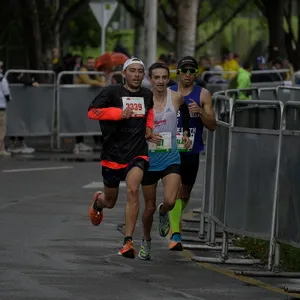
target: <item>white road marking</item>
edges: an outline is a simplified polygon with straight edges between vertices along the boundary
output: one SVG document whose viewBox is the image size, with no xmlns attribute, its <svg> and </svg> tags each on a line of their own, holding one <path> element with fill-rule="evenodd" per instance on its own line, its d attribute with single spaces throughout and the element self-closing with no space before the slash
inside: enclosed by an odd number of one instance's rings
<svg viewBox="0 0 300 300">
<path fill-rule="evenodd" d="M 9 173 L 26 172 L 43 171 L 59 170 L 72 169 L 73 169 L 73 166 L 61 166 L 59 167 L 52 167 L 36 168 L 32 168 L 14 169 L 4 170 L 1 172 L 5 173 Z"/>
<path fill-rule="evenodd" d="M 94 189 L 103 188 L 104 186 L 103 182 L 98 182 L 94 181 L 88 184 L 83 186 L 82 188 L 89 189 Z M 118 186 L 122 187 L 126 187 L 126 183 L 124 182 L 120 182 L 120 185 Z"/>
<path fill-rule="evenodd" d="M 86 185 L 82 186 L 82 188 L 87 189 L 96 189 L 103 188 L 104 186 L 103 182 L 100 182 L 94 181 Z M 195 184 L 194 187 L 194 189 L 200 188 L 204 185 L 200 184 Z M 119 188 L 120 187 L 126 187 L 126 183 L 124 182 L 120 182 Z M 158 183 L 159 188 L 160 187 L 162 187 L 162 183 L 160 180 Z"/>
</svg>

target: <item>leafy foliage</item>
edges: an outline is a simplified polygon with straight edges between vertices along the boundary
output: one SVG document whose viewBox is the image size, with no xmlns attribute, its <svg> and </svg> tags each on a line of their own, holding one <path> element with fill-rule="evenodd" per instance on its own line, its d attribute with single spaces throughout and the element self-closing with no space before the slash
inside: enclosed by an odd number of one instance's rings
<svg viewBox="0 0 300 300">
<path fill-rule="evenodd" d="M 92 12 L 89 8 L 85 8 L 85 10 L 80 14 L 70 21 L 68 25 L 66 30 L 62 36 L 63 40 L 67 39 L 71 47 L 76 48 L 83 49 L 89 47 L 95 48 L 99 46 L 101 41 L 101 29 L 94 16 Z"/>
</svg>

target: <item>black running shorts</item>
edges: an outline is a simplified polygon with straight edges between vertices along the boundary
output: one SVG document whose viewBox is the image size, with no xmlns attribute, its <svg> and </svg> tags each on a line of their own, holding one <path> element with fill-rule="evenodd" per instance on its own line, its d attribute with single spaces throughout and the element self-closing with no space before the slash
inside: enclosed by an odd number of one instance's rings
<svg viewBox="0 0 300 300">
<path fill-rule="evenodd" d="M 173 173 L 180 175 L 180 165 L 178 164 L 172 164 L 165 169 L 161 171 L 150 171 L 148 170 L 144 172 L 144 176 L 142 181 L 142 185 L 144 186 L 156 184 L 159 180 L 165 177 L 170 174 L 175 174 Z"/>
<path fill-rule="evenodd" d="M 103 166 L 102 167 L 102 172 L 103 182 L 106 187 L 111 188 L 115 188 L 119 187 L 120 182 L 125 180 L 128 173 L 133 167 L 137 167 L 144 171 L 145 172 L 148 168 L 149 162 L 141 158 L 137 158 L 130 162 L 129 165 L 125 168 L 117 169 L 113 169 Z"/>
<path fill-rule="evenodd" d="M 182 184 L 185 185 L 192 187 L 195 183 L 197 177 L 199 165 L 200 158 L 200 154 L 186 154 L 180 153 L 181 159 L 180 171 Z"/>
</svg>

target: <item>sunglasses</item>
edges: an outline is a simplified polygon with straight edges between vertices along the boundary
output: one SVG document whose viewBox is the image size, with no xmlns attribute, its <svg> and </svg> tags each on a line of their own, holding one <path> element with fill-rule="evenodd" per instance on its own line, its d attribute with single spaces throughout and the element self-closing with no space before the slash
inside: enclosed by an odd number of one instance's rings
<svg viewBox="0 0 300 300">
<path fill-rule="evenodd" d="M 197 69 L 191 68 L 182 68 L 178 70 L 180 71 L 178 72 L 186 74 L 188 73 L 192 75 L 196 74 L 198 71 Z"/>
</svg>

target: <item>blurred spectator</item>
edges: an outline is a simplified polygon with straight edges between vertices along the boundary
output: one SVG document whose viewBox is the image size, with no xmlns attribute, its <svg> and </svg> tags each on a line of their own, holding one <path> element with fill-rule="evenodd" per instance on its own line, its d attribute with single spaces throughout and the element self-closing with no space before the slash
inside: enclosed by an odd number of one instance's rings
<svg viewBox="0 0 300 300">
<path fill-rule="evenodd" d="M 14 136 L 10 137 L 10 145 L 8 149 L 8 152 L 16 154 L 31 154 L 35 152 L 35 148 L 28 147 L 26 146 L 24 137 L 20 136 L 18 137 Z M 27 87 L 38 87 L 39 85 L 35 78 L 31 76 L 27 73 L 20 73 L 16 78 L 15 84 L 16 83 L 20 83 Z"/>
<path fill-rule="evenodd" d="M 235 53 L 234 54 L 234 61 L 235 59 L 238 64 L 240 67 L 240 58 L 239 54 Z"/>
<path fill-rule="evenodd" d="M 101 76 L 105 77 L 104 78 L 106 84 L 105 85 L 108 83 L 109 84 L 114 84 L 118 83 L 116 81 L 117 76 L 114 76 L 114 72 L 117 71 L 110 65 L 106 65 L 104 64 L 99 67 L 97 71 L 102 72 L 105 74 Z M 120 76 L 122 77 L 121 74 Z"/>
<path fill-rule="evenodd" d="M 88 74 L 80 74 L 76 76 L 75 79 L 74 83 L 77 84 L 85 84 L 89 85 L 93 87 L 104 87 L 106 83 L 105 84 L 105 79 L 103 76 Z M 80 71 L 85 72 L 90 71 L 88 72 L 95 71 L 96 71 L 95 66 L 95 59 L 92 57 L 88 57 L 86 61 L 86 65 L 81 67 L 80 70 Z"/>
<path fill-rule="evenodd" d="M 214 57 L 202 56 L 199 61 L 199 68 L 198 73 L 199 75 L 196 80 L 195 83 L 197 85 L 205 88 L 207 83 L 211 80 L 209 79 L 214 75 L 209 73 L 205 74 L 203 73 L 206 72 L 214 71 L 215 62 L 215 58 Z"/>
<path fill-rule="evenodd" d="M 64 70 L 62 60 L 61 62 L 59 50 L 60 49 L 54 48 L 52 50 L 52 68 L 56 75 L 63 71 Z"/>
<path fill-rule="evenodd" d="M 77 71 L 76 72 L 80 71 L 80 69 L 81 69 L 83 65 L 82 60 L 82 56 L 78 55 L 75 55 L 74 58 L 74 67 L 73 71 Z M 77 75 L 75 75 L 77 74 L 73 75 L 73 82 L 75 82 L 75 79 Z"/>
<path fill-rule="evenodd" d="M 298 70 L 298 71 L 294 73 L 295 77 L 295 83 L 296 85 L 300 85 L 300 70 Z"/>
<path fill-rule="evenodd" d="M 117 74 L 114 74 L 111 79 L 111 83 L 114 84 L 122 84 L 123 80 L 123 78 L 121 74 L 121 73 Z M 120 72 L 122 71 L 122 67 L 124 66 L 120 65 L 118 66 L 112 71 L 116 72 Z"/>
<path fill-rule="evenodd" d="M 238 73 L 236 77 L 237 85 L 236 89 L 243 89 L 250 88 L 251 86 L 251 74 L 252 64 L 249 62 L 245 62 L 242 67 L 239 68 Z M 246 91 L 241 91 L 240 93 L 239 91 L 238 99 L 241 100 L 250 100 L 251 98 L 251 91 L 250 94 Z"/>
<path fill-rule="evenodd" d="M 211 75 L 208 79 L 208 83 L 211 84 L 220 84 L 229 82 L 227 81 L 223 78 L 223 73 L 222 75 L 223 69 L 220 65 L 216 65 L 213 69 L 212 67 L 212 71 L 217 72 Z"/>
<path fill-rule="evenodd" d="M 272 69 L 274 70 L 278 70 L 283 69 L 283 61 L 282 59 L 278 57 L 272 61 Z M 279 73 L 272 73 L 271 75 L 272 77 L 272 81 L 284 81 L 287 74 L 278 72 Z"/>
<path fill-rule="evenodd" d="M 209 64 L 210 68 L 214 68 L 217 64 L 216 65 L 216 61 L 215 57 L 211 56 L 209 58 Z"/>
<path fill-rule="evenodd" d="M 283 68 L 283 63 L 282 59 L 278 57 L 277 59 L 276 57 L 276 59 L 272 61 L 272 65 L 273 69 L 277 69 L 279 70 Z"/>
<path fill-rule="evenodd" d="M 77 84 L 86 84 L 91 86 L 92 87 L 104 87 L 106 84 L 105 77 L 103 76 L 88 74 L 80 74 L 75 77 L 74 83 Z M 84 143 L 84 137 L 82 136 L 77 136 L 76 139 L 75 145 L 73 151 L 74 154 L 78 154 L 82 152 L 89 152 L 93 151 L 93 148 L 85 144 Z M 82 66 L 79 71 L 96 71 L 95 66 L 95 59 L 92 57 L 88 57 L 86 62 L 86 66 Z M 98 135 L 93 137 L 95 145 L 94 149 L 99 150 L 101 146 L 100 144 L 101 142 L 100 134 L 98 137 Z"/>
<path fill-rule="evenodd" d="M 273 81 L 273 78 L 272 73 L 259 73 L 257 74 L 252 74 L 251 80 L 253 83 L 264 82 L 269 82 Z M 268 70 L 267 64 L 266 63 L 266 59 L 262 56 L 258 56 L 260 57 L 257 57 L 253 70 L 258 71 L 263 71 Z"/>
<path fill-rule="evenodd" d="M 63 58 L 62 64 L 63 68 L 63 71 L 74 71 L 75 59 L 75 58 L 71 53 L 67 53 Z M 64 74 L 61 78 L 61 84 L 73 84 L 74 78 L 73 74 Z"/>
<path fill-rule="evenodd" d="M 122 43 L 120 39 L 119 38 L 114 48 L 114 52 L 119 52 L 124 54 L 129 57 L 131 57 L 131 56 L 128 50 Z"/>
<path fill-rule="evenodd" d="M 289 61 L 288 59 L 284 59 L 283 62 L 283 68 L 285 69 L 289 69 L 289 72 L 286 73 L 286 77 L 285 80 L 288 81 L 293 81 L 294 73 L 294 69 L 292 65 Z"/>
<path fill-rule="evenodd" d="M 174 61 L 175 60 L 176 61 L 175 53 L 171 51 L 171 52 L 168 53 L 168 58 L 169 62 L 173 60 Z"/>
<path fill-rule="evenodd" d="M 3 75 L 3 64 L 0 60 L 0 156 L 8 156 L 11 154 L 5 150 L 4 140 L 6 133 L 6 103 L 11 100 L 10 99 L 9 85 L 6 79 Z"/>
<path fill-rule="evenodd" d="M 233 79 L 236 75 L 236 72 L 238 72 L 240 67 L 238 61 L 235 59 L 234 54 L 235 53 L 230 52 L 226 54 L 225 54 L 223 58 L 223 62 L 222 66 L 224 71 L 227 72 L 233 72 L 231 73 L 224 74 L 224 78 L 227 80 Z"/>
<path fill-rule="evenodd" d="M 75 55 L 74 58 L 74 71 L 79 71 L 82 66 L 82 56 L 79 55 Z"/>
<path fill-rule="evenodd" d="M 169 59 L 167 55 L 165 54 L 161 54 L 158 59 L 159 64 L 160 63 L 169 64 Z"/>
<path fill-rule="evenodd" d="M 152 86 L 146 74 L 145 74 L 144 78 L 142 82 L 142 86 L 149 89 L 152 89 Z"/>
<path fill-rule="evenodd" d="M 198 72 L 200 76 L 201 76 L 203 72 L 208 71 L 210 71 L 210 61 L 208 57 L 207 56 L 203 56 L 201 57 L 200 58 L 199 63 L 199 67 Z M 206 81 L 206 80 L 204 77 L 203 79 Z"/>
<path fill-rule="evenodd" d="M 170 80 L 168 84 L 168 86 L 172 86 L 172 85 L 176 84 L 177 76 L 176 67 L 177 69 L 177 62 L 175 56 L 171 53 L 169 53 L 168 58 L 168 64 L 170 72 Z"/>
</svg>

